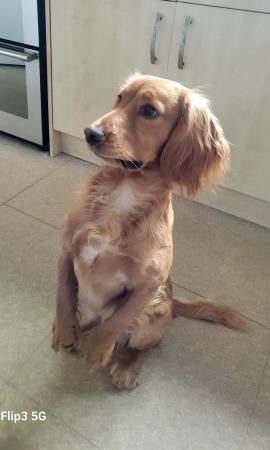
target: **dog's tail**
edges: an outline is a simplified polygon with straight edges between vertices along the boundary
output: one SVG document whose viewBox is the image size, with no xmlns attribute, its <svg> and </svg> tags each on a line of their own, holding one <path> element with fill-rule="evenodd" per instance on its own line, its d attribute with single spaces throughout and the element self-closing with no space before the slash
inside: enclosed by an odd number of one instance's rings
<svg viewBox="0 0 270 450">
<path fill-rule="evenodd" d="M 177 297 L 173 299 L 173 317 L 180 316 L 189 318 L 198 319 L 204 320 L 216 323 L 232 329 L 242 331 L 246 331 L 248 327 L 246 322 L 239 312 L 232 308 L 228 306 L 220 304 L 207 300 L 203 298 L 199 298 L 194 300 L 188 300 L 181 297 Z"/>
</svg>

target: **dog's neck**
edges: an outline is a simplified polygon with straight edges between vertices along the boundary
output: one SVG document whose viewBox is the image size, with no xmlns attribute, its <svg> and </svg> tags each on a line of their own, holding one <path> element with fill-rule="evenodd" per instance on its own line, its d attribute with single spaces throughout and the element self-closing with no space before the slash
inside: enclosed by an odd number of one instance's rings
<svg viewBox="0 0 270 450">
<path fill-rule="evenodd" d="M 167 180 L 163 178 L 157 166 L 153 164 L 153 165 L 140 170 L 132 171 L 116 167 L 109 166 L 105 166 L 101 173 L 103 177 L 102 183 L 109 188 L 105 195 L 109 194 L 115 202 L 120 204 L 122 199 L 123 211 L 129 211 L 129 201 L 131 206 L 136 197 L 138 201 L 137 207 L 139 208 L 140 199 L 142 204 L 148 200 L 153 202 L 162 203 L 163 199 L 166 198 L 171 190 Z"/>
<path fill-rule="evenodd" d="M 150 168 L 136 172 L 130 172 L 116 167 L 105 166 L 93 178 L 89 179 L 81 195 L 80 208 L 74 215 L 74 221 L 78 222 L 79 226 L 74 233 L 72 245 L 78 250 L 90 239 L 95 239 L 104 242 L 113 242 L 123 246 L 143 242 L 150 242 L 153 237 L 157 241 L 163 242 L 167 227 L 172 225 L 171 194 L 170 186 L 161 176 L 158 170 L 154 170 Z"/>
<path fill-rule="evenodd" d="M 170 189 L 167 182 L 161 176 L 158 170 L 152 168 L 148 168 L 138 171 L 129 171 L 124 169 L 111 166 L 106 166 L 98 172 L 95 177 L 89 180 L 83 198 L 85 220 L 101 229 L 115 229 L 122 230 L 128 227 L 133 223 L 147 221 L 150 215 L 156 214 L 161 216 L 165 210 L 166 211 L 171 200 Z"/>
</svg>

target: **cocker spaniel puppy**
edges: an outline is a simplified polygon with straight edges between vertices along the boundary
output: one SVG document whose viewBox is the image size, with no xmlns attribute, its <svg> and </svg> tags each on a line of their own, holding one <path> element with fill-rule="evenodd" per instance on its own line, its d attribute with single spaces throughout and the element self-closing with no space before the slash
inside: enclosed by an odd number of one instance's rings
<svg viewBox="0 0 270 450">
<path fill-rule="evenodd" d="M 173 225 L 172 190 L 176 184 L 185 195 L 192 196 L 205 185 L 221 181 L 229 166 L 230 149 L 218 120 L 210 111 L 207 99 L 198 93 L 175 82 L 151 76 L 136 75 L 127 80 L 118 96 L 113 110 L 96 121 L 84 130 L 87 143 L 92 151 L 105 162 L 104 167 L 92 178 L 88 180 L 78 200 L 65 219 L 62 230 L 62 248 L 59 260 L 56 316 L 53 328 L 53 347 L 56 351 L 62 348 L 80 348 L 91 371 L 109 364 L 115 347 L 120 346 L 120 355 L 111 367 L 112 383 L 119 388 L 133 388 L 137 383 L 138 373 L 145 351 L 159 343 L 173 316 L 179 315 L 204 319 L 219 323 L 232 328 L 240 328 L 242 324 L 240 316 L 233 309 L 201 299 L 190 301 L 173 297 L 170 273 L 173 255 L 172 229 Z"/>
</svg>

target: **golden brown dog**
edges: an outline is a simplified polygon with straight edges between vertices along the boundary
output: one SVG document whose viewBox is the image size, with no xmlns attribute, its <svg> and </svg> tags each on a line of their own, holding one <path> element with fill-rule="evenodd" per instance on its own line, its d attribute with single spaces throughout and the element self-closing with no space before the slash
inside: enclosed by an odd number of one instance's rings
<svg viewBox="0 0 270 450">
<path fill-rule="evenodd" d="M 86 183 L 79 200 L 66 217 L 62 232 L 62 248 L 58 268 L 57 307 L 53 330 L 53 349 L 80 347 L 90 370 L 107 365 L 117 344 L 125 340 L 125 348 L 111 370 L 113 384 L 119 388 L 133 388 L 137 383 L 138 371 L 144 352 L 161 341 L 164 332 L 174 315 L 206 319 L 233 328 L 241 327 L 241 319 L 232 309 L 200 299 L 192 302 L 182 299 L 173 299 L 172 288 L 169 276 L 173 257 L 172 233 L 173 215 L 171 200 L 173 185 L 179 186 L 182 192 L 192 196 L 206 184 L 219 182 L 227 171 L 230 151 L 219 122 L 209 109 L 207 100 L 196 92 L 171 81 L 150 76 L 134 75 L 126 82 L 118 96 L 114 109 L 84 130 L 86 139 L 94 153 L 105 161 L 105 167 Z"/>
</svg>

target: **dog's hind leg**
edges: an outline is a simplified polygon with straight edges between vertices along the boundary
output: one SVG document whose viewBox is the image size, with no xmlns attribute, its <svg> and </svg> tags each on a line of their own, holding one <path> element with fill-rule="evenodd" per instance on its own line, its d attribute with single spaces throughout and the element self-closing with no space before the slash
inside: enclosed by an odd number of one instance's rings
<svg viewBox="0 0 270 450">
<path fill-rule="evenodd" d="M 131 325 L 129 332 L 128 348 L 119 359 L 112 367 L 111 371 L 112 379 L 112 384 L 119 389 L 134 389 L 138 383 L 138 378 L 139 372 L 144 356 L 147 351 L 160 343 L 166 329 L 172 318 L 172 301 L 165 290 L 161 296 L 151 300 L 144 310 Z"/>
</svg>

